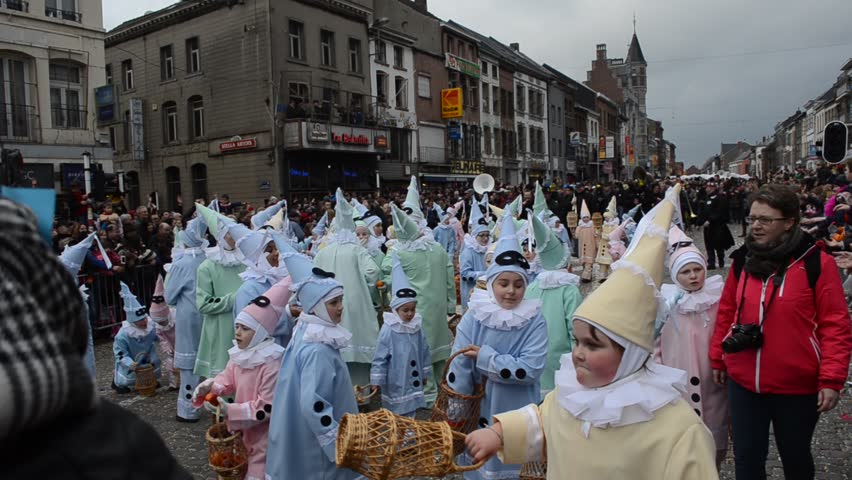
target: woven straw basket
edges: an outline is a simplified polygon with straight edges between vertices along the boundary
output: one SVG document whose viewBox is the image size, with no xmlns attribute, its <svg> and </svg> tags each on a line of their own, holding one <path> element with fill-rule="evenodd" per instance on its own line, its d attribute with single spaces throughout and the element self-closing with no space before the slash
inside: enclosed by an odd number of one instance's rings
<svg viewBox="0 0 852 480">
<path fill-rule="evenodd" d="M 354 386 L 354 394 L 359 407 L 367 406 L 378 391 L 378 387 L 371 385 L 367 385 L 363 386 Z"/>
<path fill-rule="evenodd" d="M 135 384 L 135 388 L 140 395 L 147 397 L 153 396 L 156 394 L 157 382 L 154 365 L 150 361 L 147 363 L 140 363 L 144 359 L 148 359 L 148 352 L 141 352 L 134 357 L 136 379 Z"/>
<path fill-rule="evenodd" d="M 462 316 L 459 314 L 454 314 L 448 317 L 448 327 L 453 335 L 454 337 L 456 334 L 457 327 L 461 320 Z"/>
<path fill-rule="evenodd" d="M 547 475 L 547 462 L 529 462 L 522 465 L 519 476 L 519 480 L 545 480 Z"/>
<path fill-rule="evenodd" d="M 434 422 L 446 422 L 454 431 L 466 434 L 470 433 L 478 427 L 480 415 L 480 404 L 485 392 L 485 386 L 486 380 L 484 376 L 481 383 L 474 386 L 474 391 L 470 396 L 455 391 L 449 386 L 447 378 L 452 361 L 471 349 L 467 348 L 459 351 L 450 356 L 445 365 L 437 398 L 433 407 L 430 420 Z M 460 455 L 464 449 L 464 442 L 457 439 L 454 443 L 454 451 Z"/>
<path fill-rule="evenodd" d="M 248 464 L 248 456 L 246 448 L 242 440 L 242 432 L 232 433 L 228 431 L 226 424 L 222 421 L 217 406 L 217 412 L 214 418 L 214 423 L 208 429 L 206 433 L 206 439 L 208 446 L 208 462 L 211 469 L 218 475 L 220 480 L 242 480 L 247 470 Z"/>
<path fill-rule="evenodd" d="M 453 432 L 446 423 L 418 421 L 396 415 L 385 409 L 367 414 L 345 414 L 340 422 L 336 446 L 336 462 L 338 467 L 351 469 L 371 480 L 383 480 L 414 476 L 441 477 L 451 474 L 479 469 L 485 461 L 469 466 L 458 466 L 454 462 L 453 442 L 458 439 L 464 442 L 465 435 Z"/>
</svg>

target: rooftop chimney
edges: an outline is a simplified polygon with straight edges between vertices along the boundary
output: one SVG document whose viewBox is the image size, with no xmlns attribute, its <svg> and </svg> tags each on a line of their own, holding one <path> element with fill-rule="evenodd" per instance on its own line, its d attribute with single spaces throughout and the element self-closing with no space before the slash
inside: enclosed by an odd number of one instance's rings
<svg viewBox="0 0 852 480">
<path fill-rule="evenodd" d="M 518 51 L 519 51 L 519 43 L 510 43 L 510 46 L 513 50 Z"/>
<path fill-rule="evenodd" d="M 605 63 L 607 58 L 607 48 L 606 44 L 597 44 L 596 48 L 597 56 L 597 60 L 602 63 Z"/>
</svg>

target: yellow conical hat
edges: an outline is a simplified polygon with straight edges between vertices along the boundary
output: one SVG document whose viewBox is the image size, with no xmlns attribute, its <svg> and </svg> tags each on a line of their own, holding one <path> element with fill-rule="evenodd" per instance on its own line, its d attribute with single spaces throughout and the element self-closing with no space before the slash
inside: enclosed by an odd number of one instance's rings
<svg viewBox="0 0 852 480">
<path fill-rule="evenodd" d="M 662 282 L 665 266 L 668 232 L 674 213 L 678 207 L 680 188 L 679 184 L 667 191 L 664 199 L 643 218 L 637 228 L 630 246 L 622 259 L 612 265 L 613 272 L 601 286 L 590 294 L 574 313 L 574 317 L 590 321 L 636 344 L 649 352 L 654 349 L 654 325 L 658 307 L 659 289 Z"/>
</svg>

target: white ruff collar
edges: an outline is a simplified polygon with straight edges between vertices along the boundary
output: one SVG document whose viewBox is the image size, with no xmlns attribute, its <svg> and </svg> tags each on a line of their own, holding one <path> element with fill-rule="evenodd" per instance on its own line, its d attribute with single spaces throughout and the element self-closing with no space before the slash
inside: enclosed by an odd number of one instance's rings
<svg viewBox="0 0 852 480">
<path fill-rule="evenodd" d="M 277 267 L 271 267 L 268 269 L 264 270 L 252 265 L 238 275 L 243 281 L 256 280 L 262 283 L 267 283 L 274 284 L 288 276 L 289 274 L 284 265 Z"/>
<path fill-rule="evenodd" d="M 572 273 L 562 270 L 555 270 L 551 271 L 542 271 L 536 278 L 536 282 L 541 289 L 546 290 L 557 288 L 563 286 L 570 285 L 579 286 L 580 282 L 580 277 Z"/>
<path fill-rule="evenodd" d="M 397 242 L 397 249 L 404 251 L 428 251 L 432 245 L 437 244 L 432 236 L 423 235 L 415 240 L 407 241 L 401 241 L 401 240 Z"/>
<path fill-rule="evenodd" d="M 324 343 L 338 350 L 349 345 L 352 334 L 342 326 L 334 324 L 318 317 L 303 312 L 297 320 L 306 324 L 306 330 L 303 337 L 304 341 L 310 343 Z"/>
<path fill-rule="evenodd" d="M 593 227 L 594 225 L 593 221 L 590 220 L 588 221 L 579 220 L 578 225 L 578 227 L 588 228 L 589 227 Z"/>
<path fill-rule="evenodd" d="M 442 222 L 437 225 L 437 228 L 440 229 L 444 230 L 445 229 L 450 229 L 454 228 L 448 223 L 446 223 L 446 224 Z"/>
<path fill-rule="evenodd" d="M 373 238 L 381 245 L 388 241 L 385 235 L 379 235 L 377 236 L 373 234 Z"/>
<path fill-rule="evenodd" d="M 415 314 L 411 321 L 407 323 L 402 321 L 398 315 L 392 312 L 383 312 L 383 318 L 384 324 L 389 326 L 393 332 L 412 334 L 420 331 L 422 322 L 422 316 L 419 314 Z"/>
<path fill-rule="evenodd" d="M 561 407 L 583 422 L 583 435 L 588 438 L 592 427 L 600 428 L 617 427 L 648 421 L 654 418 L 654 412 L 682 398 L 682 393 L 686 391 L 686 372 L 657 364 L 650 358 L 645 367 L 615 383 L 594 389 L 586 388 L 577 381 L 575 368 L 569 353 L 561 356 L 561 368 L 556 373 L 557 397 Z"/>
<path fill-rule="evenodd" d="M 360 245 L 360 242 L 357 236 L 352 230 L 341 229 L 336 231 L 328 237 L 328 241 L 326 246 L 334 244 L 353 244 Z"/>
<path fill-rule="evenodd" d="M 244 369 L 249 369 L 265 363 L 280 358 L 283 354 L 285 348 L 275 343 L 274 339 L 270 337 L 265 339 L 255 346 L 245 350 L 240 349 L 234 340 L 234 346 L 228 350 L 230 361 L 236 365 Z"/>
<path fill-rule="evenodd" d="M 677 311 L 684 314 L 695 313 L 700 313 L 708 310 L 719 303 L 724 285 L 724 281 L 721 275 L 715 275 L 706 279 L 705 283 L 702 289 L 691 293 L 686 292 L 677 285 L 668 284 L 664 284 L 661 290 L 664 297 L 673 299 L 672 307 Z"/>
<path fill-rule="evenodd" d="M 488 248 L 490 244 L 482 245 L 473 237 L 469 234 L 465 234 L 463 241 L 464 241 L 464 245 L 472 249 L 477 253 L 482 254 L 486 253 Z"/>
<path fill-rule="evenodd" d="M 469 301 L 469 310 L 477 321 L 487 327 L 507 331 L 522 328 L 533 318 L 539 314 L 541 307 L 540 300 L 523 300 L 518 306 L 511 310 L 507 310 L 501 307 L 491 297 L 487 290 L 475 289 Z"/>
<path fill-rule="evenodd" d="M 238 265 L 243 263 L 244 258 L 238 249 L 230 250 L 224 250 L 217 245 L 216 247 L 210 247 L 205 250 L 206 258 L 225 267 Z"/>
<path fill-rule="evenodd" d="M 186 247 L 184 248 L 176 247 L 172 249 L 173 254 L 173 263 L 177 262 L 181 257 L 188 255 L 194 257 L 198 256 L 202 254 L 206 254 L 206 246 L 209 243 L 205 239 L 204 244 L 205 246 L 197 247 Z"/>
<path fill-rule="evenodd" d="M 126 321 L 126 320 L 122 322 L 122 330 L 128 335 L 133 338 L 139 340 L 144 338 L 147 336 L 153 331 L 155 322 L 149 318 L 146 329 L 141 329 L 135 326 L 130 322 Z"/>
</svg>

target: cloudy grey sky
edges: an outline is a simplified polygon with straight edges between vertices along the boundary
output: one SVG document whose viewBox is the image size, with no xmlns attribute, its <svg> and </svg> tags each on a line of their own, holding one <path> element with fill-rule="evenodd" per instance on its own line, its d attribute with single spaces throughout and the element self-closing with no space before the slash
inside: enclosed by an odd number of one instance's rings
<svg viewBox="0 0 852 480">
<path fill-rule="evenodd" d="M 649 90 L 647 102 L 649 116 L 664 123 L 665 137 L 676 144 L 678 160 L 694 165 L 718 152 L 720 142 L 755 141 L 772 132 L 775 125 L 809 100 L 822 94 L 834 83 L 840 68 L 852 54 L 852 32 L 848 23 L 852 15 L 852 0 L 820 0 L 812 3 L 799 0 L 717 0 L 713 2 L 690 0 L 610 0 L 605 3 L 597 0 L 429 0 L 429 10 L 442 19 L 451 19 L 504 43 L 519 42 L 522 51 L 537 61 L 550 64 L 575 79 L 583 82 L 598 43 L 607 43 L 609 57 L 624 57 L 632 34 L 634 11 L 637 18 L 637 32 L 647 61 Z M 171 0 L 104 0 L 104 22 L 107 29 L 136 16 L 175 2 Z"/>
</svg>

